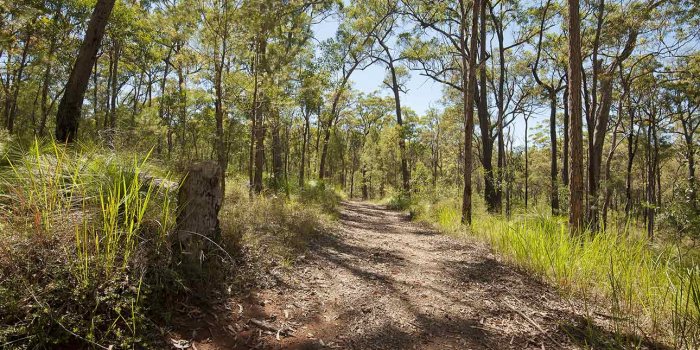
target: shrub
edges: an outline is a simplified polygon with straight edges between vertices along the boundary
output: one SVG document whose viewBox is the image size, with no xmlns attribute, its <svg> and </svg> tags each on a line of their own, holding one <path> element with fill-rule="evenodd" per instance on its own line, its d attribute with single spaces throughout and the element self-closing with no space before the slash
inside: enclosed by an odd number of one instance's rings
<svg viewBox="0 0 700 350">
<path fill-rule="evenodd" d="M 406 210 L 410 209 L 413 203 L 411 199 L 410 195 L 403 192 L 397 192 L 387 198 L 386 204 L 389 209 L 396 210 Z"/>
<path fill-rule="evenodd" d="M 173 196 L 168 190 L 143 181 L 139 175 L 146 164 L 129 155 L 118 155 L 79 145 L 69 149 L 54 143 L 36 142 L 25 152 L 16 152 L 8 156 L 9 166 L 2 168 L 3 180 L 0 184 L 0 216 L 4 221 L 0 239 L 4 243 L 0 253 L 0 344 L 12 344 L 17 347 L 42 348 L 73 344 L 91 344 L 96 347 L 143 347 L 155 340 L 145 338 L 144 334 L 157 334 L 150 319 L 155 307 L 162 298 L 162 277 L 169 268 L 169 252 L 167 238 L 174 224 Z"/>
<path fill-rule="evenodd" d="M 220 214 L 223 239 L 229 246 L 246 244 L 280 261 L 288 263 L 304 250 L 312 239 L 324 230 L 329 220 L 328 214 L 333 212 L 340 200 L 339 195 L 322 187 L 310 186 L 299 194 L 300 201 L 295 200 L 287 201 L 282 197 L 262 195 L 250 196 L 244 181 L 233 179 L 227 183 L 227 198 Z"/>
</svg>

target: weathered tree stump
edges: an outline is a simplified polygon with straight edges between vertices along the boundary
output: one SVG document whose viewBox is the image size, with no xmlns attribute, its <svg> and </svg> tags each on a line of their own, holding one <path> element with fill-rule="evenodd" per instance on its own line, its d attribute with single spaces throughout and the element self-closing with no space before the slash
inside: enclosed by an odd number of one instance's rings
<svg viewBox="0 0 700 350">
<path fill-rule="evenodd" d="M 188 173 L 182 181 L 178 195 L 177 238 L 176 248 L 185 260 L 192 262 L 198 261 L 202 257 L 205 250 L 214 243 L 218 243 L 220 236 L 220 230 L 218 214 L 221 207 L 223 194 L 221 188 L 221 181 L 222 173 L 220 167 L 214 161 L 202 161 L 194 164 L 188 169 Z"/>
</svg>

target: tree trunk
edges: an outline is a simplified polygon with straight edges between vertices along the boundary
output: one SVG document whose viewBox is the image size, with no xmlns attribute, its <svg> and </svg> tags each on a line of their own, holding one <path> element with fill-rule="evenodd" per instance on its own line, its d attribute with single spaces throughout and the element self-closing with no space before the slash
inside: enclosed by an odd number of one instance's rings
<svg viewBox="0 0 700 350">
<path fill-rule="evenodd" d="M 304 121 L 303 134 L 301 154 L 301 158 L 299 172 L 299 187 L 303 189 L 305 182 L 306 154 L 308 145 L 310 128 L 310 110 L 305 109 L 303 113 Z"/>
<path fill-rule="evenodd" d="M 491 213 L 496 213 L 500 211 L 498 203 L 498 195 L 496 190 L 495 177 L 493 166 L 493 148 L 494 140 L 491 133 L 491 122 L 487 103 L 488 97 L 487 86 L 486 63 L 487 58 L 486 43 L 486 4 L 480 7 L 479 52 L 479 80 L 478 95 L 479 97 L 477 109 L 482 143 L 482 164 L 484 171 L 484 196 L 487 206 L 487 210 Z M 472 55 L 476 55 L 475 51 Z"/>
<path fill-rule="evenodd" d="M 563 138 L 563 149 L 562 153 L 563 157 L 562 166 L 562 181 L 565 186 L 569 186 L 569 144 L 570 144 L 569 137 L 569 126 L 570 122 L 568 101 L 569 103 L 569 94 L 568 81 L 565 87 L 563 97 L 563 106 L 564 118 L 563 122 L 564 126 Z"/>
<path fill-rule="evenodd" d="M 39 137 L 45 136 L 46 124 L 50 110 L 53 105 L 53 100 L 50 107 L 48 100 L 49 89 L 51 82 L 51 76 L 53 64 L 53 56 L 56 50 L 57 42 L 56 38 L 52 38 L 49 45 L 48 60 L 44 74 L 41 92 L 41 101 L 40 106 L 41 114 L 41 118 L 36 132 Z"/>
<path fill-rule="evenodd" d="M 257 164 L 255 160 L 255 142 L 257 134 L 256 130 L 258 127 L 257 123 L 259 110 L 258 101 L 258 78 L 257 59 L 258 55 L 256 51 L 252 66 L 254 83 L 251 110 L 251 128 L 250 133 L 248 174 L 249 180 L 249 188 L 251 195 L 258 192 L 255 188 L 256 181 L 255 183 L 254 169 Z"/>
<path fill-rule="evenodd" d="M 13 90 L 11 100 L 11 106 L 8 112 L 6 128 L 11 135 L 14 131 L 14 123 L 16 118 L 17 110 L 17 102 L 19 95 L 20 88 L 23 77 L 23 73 L 27 63 L 28 53 L 31 41 L 32 29 L 29 29 L 27 33 L 25 38 L 21 56 L 20 63 L 15 76 Z M 7 95 L 6 98 L 10 98 Z"/>
<path fill-rule="evenodd" d="M 403 124 L 399 86 L 395 69 L 392 62 L 390 65 L 390 70 L 392 78 L 392 90 L 394 95 L 397 124 L 399 128 L 399 138 L 398 142 L 401 161 L 402 184 L 402 188 L 405 195 L 410 195 L 410 175 L 407 161 L 405 137 L 405 132 Z"/>
<path fill-rule="evenodd" d="M 626 192 L 625 190 L 626 199 L 625 210 L 626 218 L 629 219 L 632 206 L 632 190 L 633 182 L 632 171 L 639 138 L 635 134 L 634 130 L 635 120 L 635 109 L 630 106 L 628 111 L 630 118 L 629 132 L 627 138 L 627 152 L 628 154 L 626 168 Z"/>
<path fill-rule="evenodd" d="M 74 65 L 72 69 L 66 85 L 65 91 L 58 108 L 56 123 L 55 136 L 58 142 L 72 142 L 76 140 L 77 136 L 82 106 L 92 67 L 96 59 L 96 55 L 105 31 L 106 24 L 114 6 L 115 0 L 98 0 L 89 21 L 87 30 Z"/>
<path fill-rule="evenodd" d="M 557 98 L 556 91 L 552 91 L 549 96 L 550 100 L 550 133 L 551 149 L 550 153 L 551 157 L 550 166 L 550 189 L 551 209 L 552 215 L 558 215 L 559 211 L 558 181 L 557 146 L 556 114 L 557 104 Z"/>
<path fill-rule="evenodd" d="M 696 169 L 695 156 L 696 151 L 695 148 L 694 131 L 688 119 L 683 118 L 681 121 L 681 125 L 683 129 L 683 138 L 685 142 L 685 157 L 687 161 L 687 166 L 688 176 L 687 180 L 688 184 L 688 199 L 690 202 L 692 208 L 696 211 L 698 210 L 697 201 Z"/>
<path fill-rule="evenodd" d="M 261 193 L 263 188 L 263 168 L 265 164 L 265 158 L 264 141 L 266 130 L 264 123 L 263 111 L 258 110 L 257 115 L 257 119 L 255 123 L 254 135 L 255 143 L 254 169 L 253 186 L 254 193 Z M 265 106 L 268 101 L 264 101 Z"/>
<path fill-rule="evenodd" d="M 403 124 L 400 95 L 400 86 L 398 80 L 394 63 L 395 61 L 388 46 L 384 43 L 383 38 L 376 36 L 375 37 L 389 59 L 385 60 L 391 75 L 391 83 L 390 87 L 393 93 L 394 97 L 396 118 L 399 129 L 399 136 L 398 143 L 401 161 L 402 186 L 402 190 L 405 195 L 410 195 L 410 174 L 407 160 L 406 149 L 405 132 Z"/>
<path fill-rule="evenodd" d="M 360 63 L 360 61 L 356 61 L 344 75 L 339 86 L 334 95 L 329 118 L 327 125 L 325 127 L 324 136 L 320 159 L 319 172 L 319 179 L 323 179 L 325 175 L 326 160 L 328 152 L 328 146 L 333 126 L 334 127 L 335 123 L 339 117 L 338 104 L 349 80 L 353 72 L 356 70 Z M 320 121 L 320 114 L 319 116 L 319 123 Z"/>
<path fill-rule="evenodd" d="M 525 135 L 524 139 L 525 145 L 524 153 L 525 161 L 525 171 L 524 178 L 525 176 L 524 197 L 525 209 L 528 210 L 529 188 L 529 171 L 528 138 L 528 134 L 529 128 L 528 126 L 529 116 L 526 116 L 525 121 Z"/>
<path fill-rule="evenodd" d="M 195 164 L 189 168 L 186 176 L 180 186 L 178 197 L 177 238 L 173 249 L 180 254 L 182 259 L 194 266 L 201 263 L 200 259 L 207 248 L 220 240 L 220 230 L 218 214 L 222 204 L 221 175 L 221 170 L 215 162 L 209 161 Z"/>
<path fill-rule="evenodd" d="M 120 45 L 118 41 L 114 39 L 110 56 L 110 78 L 111 86 L 110 84 L 108 111 L 109 116 L 105 122 L 107 142 L 110 148 L 114 148 L 114 138 L 116 130 L 116 119 L 117 121 L 116 108 L 117 100 L 119 92 L 118 73 L 118 68 L 120 56 Z"/>
<path fill-rule="evenodd" d="M 466 57 L 467 53 L 466 48 L 467 9 L 464 0 L 460 0 L 461 17 L 460 26 L 460 43 L 462 51 L 461 55 L 462 71 L 462 88 L 464 104 L 463 112 L 464 116 L 464 162 L 463 173 L 464 183 L 462 207 L 462 223 L 471 225 L 472 221 L 472 185 L 471 181 L 472 161 L 472 141 L 474 122 L 473 113 L 474 96 L 476 84 L 476 60 L 477 40 L 481 0 L 474 0 L 472 8 L 472 13 L 471 36 L 469 50 L 469 63 Z"/>
<path fill-rule="evenodd" d="M 583 198 L 584 194 L 583 179 L 583 174 L 582 115 L 581 86 L 582 78 L 580 25 L 579 0 L 568 0 L 568 28 L 569 60 L 568 64 L 570 123 L 570 151 L 569 208 L 569 218 L 570 232 L 575 235 L 582 233 L 584 228 L 583 223 Z"/>
<path fill-rule="evenodd" d="M 281 190 L 283 183 L 283 153 L 280 132 L 280 116 L 278 108 L 273 108 L 272 114 L 274 119 L 271 122 L 272 163 L 273 177 L 272 186 L 275 191 Z"/>
<path fill-rule="evenodd" d="M 215 139 L 215 145 L 217 160 L 221 173 L 221 183 L 220 188 L 222 192 L 222 199 L 225 195 L 225 180 L 228 163 L 228 156 L 225 138 L 224 125 L 225 112 L 224 105 L 224 97 L 223 74 L 227 47 L 226 46 L 226 39 L 222 39 L 222 44 L 221 51 L 217 60 L 220 61 L 215 64 L 215 75 L 214 79 L 215 97 L 215 120 L 216 124 Z"/>
</svg>

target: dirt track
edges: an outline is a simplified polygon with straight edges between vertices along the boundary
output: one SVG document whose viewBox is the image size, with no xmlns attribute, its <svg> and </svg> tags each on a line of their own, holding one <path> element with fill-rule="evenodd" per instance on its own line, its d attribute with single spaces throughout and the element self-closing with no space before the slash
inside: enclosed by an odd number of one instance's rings
<svg viewBox="0 0 700 350">
<path fill-rule="evenodd" d="M 387 210 L 380 206 L 357 202 L 345 202 L 343 208 L 337 234 L 321 238 L 292 269 L 272 271 L 278 280 L 274 287 L 263 289 L 227 304 L 229 324 L 222 326 L 221 321 L 202 328 L 193 338 L 202 340 L 194 343 L 197 349 L 316 349 L 329 348 L 352 349 L 557 349 L 580 348 L 591 341 L 585 335 L 593 328 L 598 335 L 607 333 L 602 329 L 585 322 L 583 317 L 573 312 L 576 308 L 563 300 L 550 287 L 497 260 L 485 246 L 441 235 L 421 225 L 409 222 L 404 214 Z M 292 337 L 264 331 L 250 324 L 250 319 L 260 320 L 278 329 L 293 328 Z"/>
</svg>

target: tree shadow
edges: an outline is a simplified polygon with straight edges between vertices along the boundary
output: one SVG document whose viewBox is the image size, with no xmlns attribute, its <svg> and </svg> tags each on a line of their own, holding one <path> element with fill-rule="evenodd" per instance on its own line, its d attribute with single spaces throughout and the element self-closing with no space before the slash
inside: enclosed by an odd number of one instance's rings
<svg viewBox="0 0 700 350">
<path fill-rule="evenodd" d="M 254 288 L 240 292 L 248 295 L 239 299 L 248 308 L 239 314 L 234 304 L 212 308 L 213 320 L 199 319 L 200 324 L 190 324 L 190 329 L 199 327 L 193 339 L 210 345 L 207 349 L 324 349 L 328 348 L 355 349 L 554 349 L 585 348 L 624 349 L 628 348 L 671 349 L 661 344 L 620 332 L 614 332 L 583 317 L 557 299 L 550 291 L 552 287 L 513 267 L 507 265 L 465 243 L 438 239 L 420 242 L 422 229 L 399 227 L 383 210 L 352 204 L 341 217 L 346 230 L 361 229 L 354 236 L 370 230 L 392 239 L 392 234 L 414 235 L 417 242 L 411 248 L 444 253 L 432 262 L 450 282 L 446 285 L 438 278 L 430 280 L 433 276 L 400 276 L 403 269 L 412 268 L 416 271 L 429 271 L 415 268 L 417 263 L 402 256 L 403 251 L 381 246 L 363 244 L 357 237 L 341 235 L 321 235 L 309 245 L 308 256 L 297 269 L 318 268 L 331 284 L 351 283 L 361 291 L 352 295 L 356 298 L 338 306 L 330 306 L 320 297 L 312 298 L 303 308 L 310 313 L 294 319 L 313 330 L 314 336 L 306 337 L 306 330 L 280 342 L 252 327 L 229 329 L 232 324 L 244 324 L 251 318 L 269 320 L 273 315 Z M 299 285 L 276 278 L 272 279 L 279 294 L 278 304 L 289 303 L 288 295 L 318 292 L 304 274 L 296 276 L 307 285 Z M 329 309 L 337 318 L 332 322 L 322 319 Z M 349 279 L 337 279 L 341 270 Z M 425 294 L 430 295 L 430 299 L 420 299 Z M 402 313 L 395 317 L 391 313 Z"/>
<path fill-rule="evenodd" d="M 624 350 L 627 349 L 671 350 L 672 348 L 653 340 L 641 337 L 639 335 L 620 332 L 615 332 L 601 327 L 585 317 L 578 315 L 569 322 L 561 325 L 560 329 L 567 334 L 574 343 L 583 348 Z"/>
</svg>

